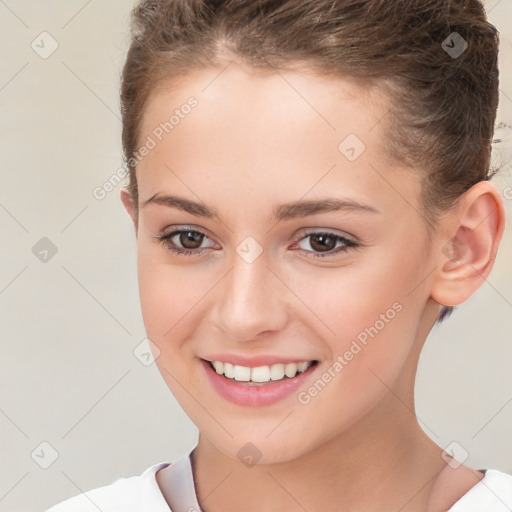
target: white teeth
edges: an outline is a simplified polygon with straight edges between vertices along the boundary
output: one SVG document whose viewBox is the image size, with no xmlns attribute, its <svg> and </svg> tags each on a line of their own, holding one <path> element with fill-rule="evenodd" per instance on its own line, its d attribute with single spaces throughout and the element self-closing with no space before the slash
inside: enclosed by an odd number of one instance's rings
<svg viewBox="0 0 512 512">
<path fill-rule="evenodd" d="M 215 361 L 212 363 L 215 369 L 218 374 L 223 374 L 224 370 L 224 363 L 223 363 L 219 361 Z"/>
<path fill-rule="evenodd" d="M 229 378 L 233 378 L 234 376 L 234 366 L 230 363 L 224 363 L 223 365 L 224 367 L 223 372 L 225 376 Z"/>
<path fill-rule="evenodd" d="M 295 377 L 297 373 L 303 373 L 314 361 L 306 361 L 298 363 L 289 363 L 285 365 L 280 363 L 269 366 L 250 367 L 246 367 L 225 362 L 217 361 L 212 361 L 211 363 L 217 373 L 234 380 L 239 381 L 261 383 L 280 380 L 286 377 L 291 378 Z"/>
<path fill-rule="evenodd" d="M 280 380 L 284 377 L 285 373 L 285 368 L 284 364 L 275 364 L 270 367 L 271 380 Z"/>
<path fill-rule="evenodd" d="M 309 365 L 309 362 L 300 362 L 302 363 L 298 363 L 297 366 L 298 371 L 301 372 L 305 371 Z"/>
<path fill-rule="evenodd" d="M 296 375 L 297 371 L 297 365 L 294 363 L 287 363 L 284 370 L 286 376 L 290 378 L 294 377 Z"/>
<path fill-rule="evenodd" d="M 268 382 L 271 378 L 271 370 L 269 366 L 259 366 L 261 367 L 256 367 L 251 369 L 250 372 L 250 376 L 252 381 L 255 382 Z"/>
<path fill-rule="evenodd" d="M 233 376 L 235 380 L 240 381 L 247 381 L 251 380 L 251 368 L 237 365 L 235 365 L 234 368 L 234 374 Z"/>
</svg>

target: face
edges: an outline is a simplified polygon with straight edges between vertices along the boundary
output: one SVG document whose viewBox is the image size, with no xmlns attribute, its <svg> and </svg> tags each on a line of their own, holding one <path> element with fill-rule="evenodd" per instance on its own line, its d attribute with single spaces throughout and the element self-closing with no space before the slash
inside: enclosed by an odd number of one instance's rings
<svg viewBox="0 0 512 512">
<path fill-rule="evenodd" d="M 139 189 L 138 244 L 138 272 L 142 313 L 148 337 L 155 345 L 156 363 L 167 384 L 198 429 L 219 450 L 234 459 L 248 441 L 257 447 L 266 462 L 289 461 L 354 428 L 372 413 L 393 415 L 390 408 L 382 407 L 390 387 L 405 393 L 413 384 L 414 351 L 429 300 L 427 228 L 418 211 L 420 187 L 417 171 L 393 166 L 386 162 L 382 119 L 388 110 L 386 100 L 375 91 L 347 78 L 325 78 L 295 71 L 259 74 L 233 64 L 227 68 L 195 71 L 151 95 L 145 110 L 139 142 L 150 147 L 136 168 Z"/>
</svg>

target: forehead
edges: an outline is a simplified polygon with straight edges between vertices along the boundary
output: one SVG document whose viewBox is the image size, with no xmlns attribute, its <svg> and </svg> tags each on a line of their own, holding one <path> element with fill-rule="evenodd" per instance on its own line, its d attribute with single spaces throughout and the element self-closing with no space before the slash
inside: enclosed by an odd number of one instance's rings
<svg viewBox="0 0 512 512">
<path fill-rule="evenodd" d="M 278 188 L 289 192 L 289 199 L 297 199 L 310 191 L 314 193 L 342 187 L 341 194 L 347 189 L 355 199 L 379 193 L 381 203 L 398 194 L 385 181 L 392 169 L 395 181 L 399 176 L 406 193 L 415 197 L 417 184 L 412 170 L 402 173 L 387 160 L 386 141 L 383 132 L 384 120 L 390 104 L 383 92 L 368 83 L 350 77 L 318 76 L 310 72 L 288 71 L 255 72 L 232 62 L 228 67 L 196 70 L 167 83 L 153 91 L 147 102 L 142 121 L 140 143 L 151 137 L 157 143 L 138 166 L 139 187 L 147 195 L 157 192 L 181 175 L 196 187 L 203 185 L 202 190 L 212 191 L 228 182 L 238 191 L 258 190 L 272 196 Z M 192 108 L 183 108 L 192 97 L 197 104 Z"/>
<path fill-rule="evenodd" d="M 320 75 L 310 70 L 256 70 L 240 64 L 229 63 L 221 68 L 215 67 L 188 71 L 168 80 L 160 82 L 149 94 L 143 114 L 141 133 L 149 132 L 159 119 L 166 118 L 174 109 L 178 109 L 192 96 L 196 98 L 203 116 L 216 116 L 218 128 L 223 128 L 226 122 L 230 124 L 237 123 L 238 127 L 247 129 L 255 134 L 259 125 L 253 121 L 270 116 L 273 122 L 259 135 L 272 133 L 272 128 L 284 123 L 289 126 L 307 123 L 311 130 L 341 131 L 349 129 L 360 132 L 361 138 L 368 138 L 380 134 L 380 129 L 374 130 L 389 110 L 389 101 L 383 90 L 370 81 L 348 76 Z"/>
</svg>

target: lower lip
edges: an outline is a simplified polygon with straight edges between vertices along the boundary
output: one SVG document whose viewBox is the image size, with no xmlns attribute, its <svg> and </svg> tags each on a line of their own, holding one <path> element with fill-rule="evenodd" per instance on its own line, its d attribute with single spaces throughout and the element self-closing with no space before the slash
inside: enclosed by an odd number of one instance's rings
<svg viewBox="0 0 512 512">
<path fill-rule="evenodd" d="M 291 394 L 298 389 L 315 369 L 318 364 L 314 364 L 310 366 L 303 372 L 296 375 L 296 377 L 283 379 L 278 381 L 270 381 L 262 385 L 250 385 L 246 382 L 238 382 L 219 374 L 211 367 L 210 363 L 204 360 L 200 360 L 208 378 L 214 389 L 223 397 L 229 401 L 238 405 L 247 406 L 258 406 L 269 405 L 283 399 Z"/>
</svg>

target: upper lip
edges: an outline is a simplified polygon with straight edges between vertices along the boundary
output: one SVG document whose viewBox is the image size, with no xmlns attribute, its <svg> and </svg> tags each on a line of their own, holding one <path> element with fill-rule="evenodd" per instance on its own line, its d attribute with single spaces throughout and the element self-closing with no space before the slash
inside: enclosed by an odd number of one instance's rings
<svg viewBox="0 0 512 512">
<path fill-rule="evenodd" d="M 271 366 L 275 364 L 280 364 L 297 363 L 307 361 L 316 361 L 312 358 L 295 358 L 273 355 L 246 356 L 233 354 L 213 354 L 202 357 L 202 359 L 209 361 L 218 361 L 235 365 L 248 367 Z"/>
</svg>

